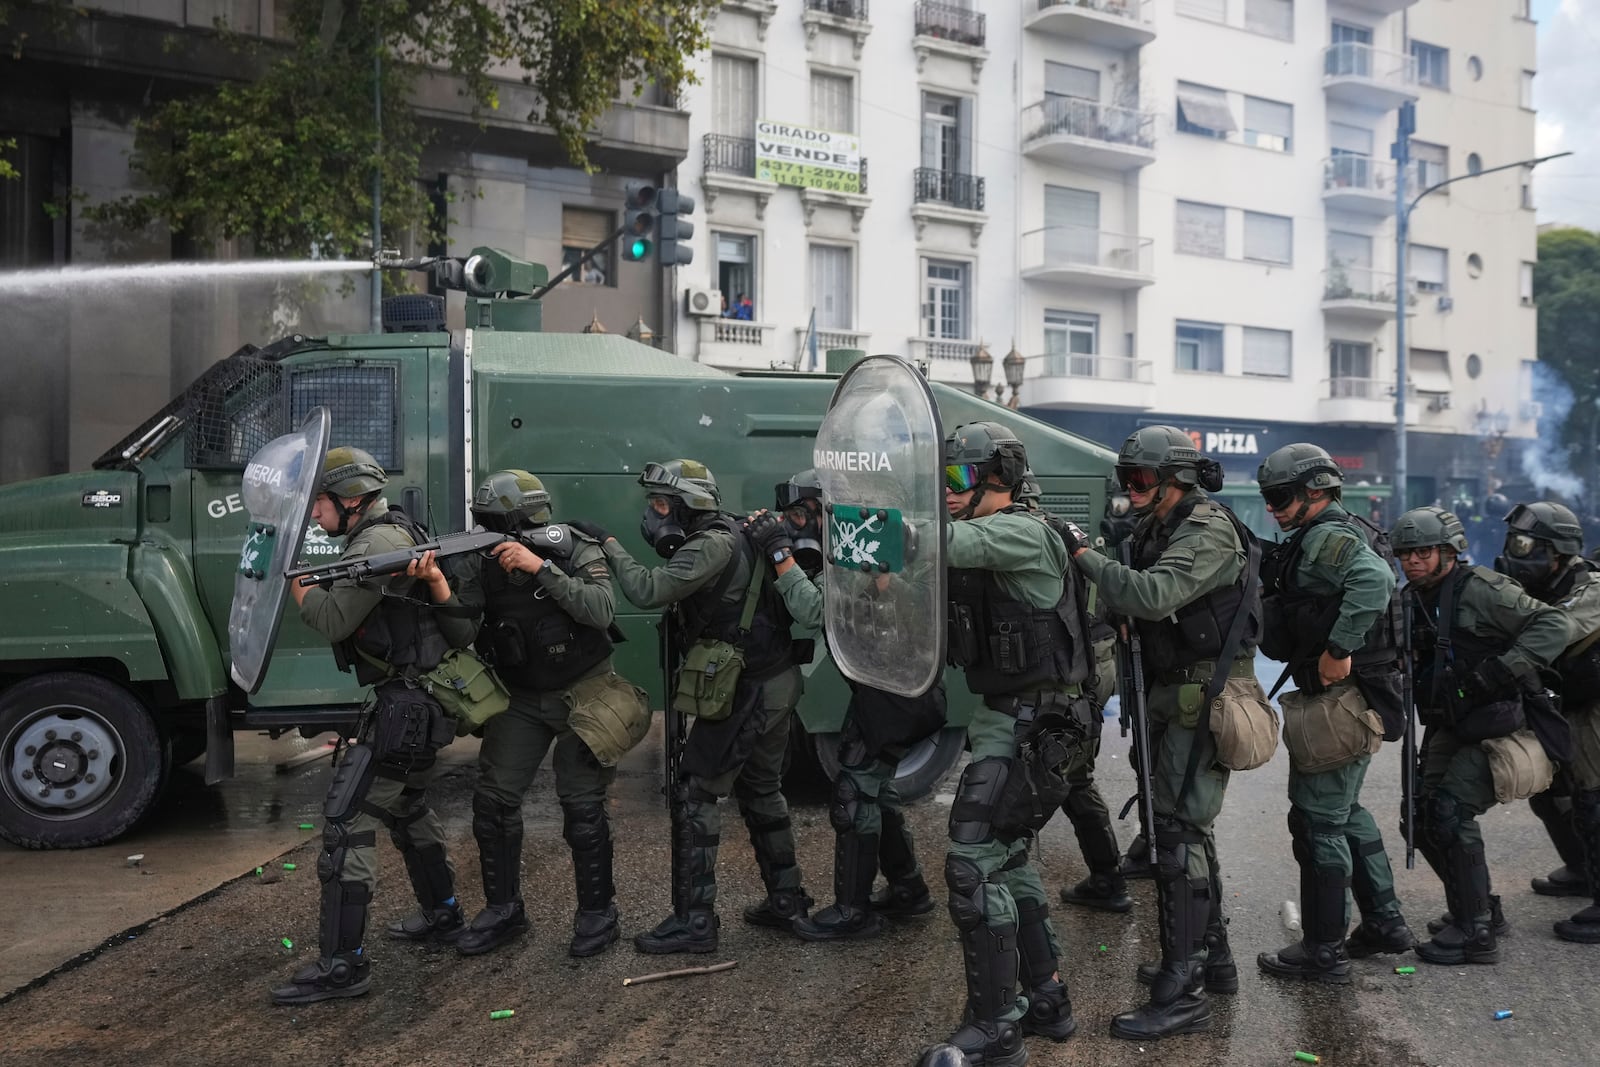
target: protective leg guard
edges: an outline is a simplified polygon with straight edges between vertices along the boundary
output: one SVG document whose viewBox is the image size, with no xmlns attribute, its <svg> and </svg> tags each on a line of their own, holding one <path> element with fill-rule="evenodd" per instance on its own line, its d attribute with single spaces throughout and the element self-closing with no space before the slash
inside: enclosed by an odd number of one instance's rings
<svg viewBox="0 0 1600 1067">
<path fill-rule="evenodd" d="M 767 896 L 763 901 L 743 909 L 743 919 L 748 924 L 790 931 L 794 919 L 806 916 L 814 901 L 804 890 L 796 861 L 793 829 L 786 803 L 781 794 L 754 795 L 741 793 L 739 797 L 741 810 L 756 857 Z"/>
<path fill-rule="evenodd" d="M 945 868 L 950 913 L 962 945 L 967 994 L 965 1021 L 946 1041 L 961 1050 L 968 1064 L 981 1064 L 987 1067 L 1018 1067 L 1028 1061 L 1022 1031 L 1016 1022 L 1001 1021 L 1014 1005 L 1019 962 L 1016 923 L 987 925 L 984 920 L 987 895 L 996 891 L 976 865 L 963 857 L 947 854 Z"/>
<path fill-rule="evenodd" d="M 1151 1040 L 1209 1029 L 1212 1011 L 1202 991 L 1206 930 L 1212 915 L 1212 892 L 1209 880 L 1192 880 L 1187 873 L 1189 850 L 1203 847 L 1203 834 L 1166 819 L 1158 825 L 1157 897 L 1162 951 L 1161 964 L 1152 982 L 1150 1002 L 1113 1018 L 1111 1036 L 1129 1040 Z"/>
<path fill-rule="evenodd" d="M 392 842 L 401 853 L 420 909 L 419 913 L 406 919 L 388 924 L 385 931 L 390 939 L 418 942 L 430 941 L 454 945 L 465 928 L 465 919 L 454 892 L 453 877 L 444 847 L 437 844 L 419 846 L 411 834 L 410 826 L 428 814 L 422 788 L 408 789 L 400 794 L 407 814 L 385 818 Z"/>
<path fill-rule="evenodd" d="M 1426 962 L 1444 965 L 1468 963 L 1492 964 L 1498 962 L 1498 949 L 1492 919 L 1488 869 L 1482 845 L 1467 845 L 1453 839 L 1442 851 L 1447 875 L 1446 890 L 1453 920 L 1429 941 L 1416 945 L 1415 952 Z M 1461 826 L 1453 797 L 1440 793 L 1435 795 L 1436 807 L 1430 809 L 1430 818 L 1437 816 L 1441 834 L 1448 828 Z"/>
<path fill-rule="evenodd" d="M 1089 873 L 1087 877 L 1075 885 L 1063 888 L 1060 894 L 1062 901 L 1080 906 L 1119 913 L 1131 911 L 1133 901 L 1127 892 L 1125 876 L 1119 870 L 1121 854 L 1110 820 L 1097 793 L 1090 795 L 1091 785 L 1086 789 L 1074 789 L 1063 804 L 1063 809 L 1071 822 Z"/>
<path fill-rule="evenodd" d="M 793 930 L 801 939 L 814 942 L 866 938 L 880 934 L 886 925 L 883 916 L 871 909 L 869 903 L 879 849 L 879 836 L 845 831 L 836 834 L 835 863 L 834 875 L 836 902 L 807 917 L 795 918 Z"/>
<path fill-rule="evenodd" d="M 457 952 L 468 956 L 487 953 L 526 933 L 529 926 L 520 892 L 520 870 L 523 834 L 520 806 L 504 805 L 487 795 L 475 794 L 473 800 L 473 831 L 478 845 L 486 907 L 475 916 L 456 941 Z"/>
<path fill-rule="evenodd" d="M 1046 1037 L 1053 1041 L 1065 1041 L 1076 1032 L 1077 1026 L 1066 984 L 1059 974 L 1059 964 L 1045 924 L 1049 914 L 1049 907 L 1041 902 L 1018 900 L 1017 907 L 1019 917 L 1017 938 L 1021 980 L 1029 1001 L 1029 1009 L 1020 1022 L 1024 1034 Z"/>
<path fill-rule="evenodd" d="M 597 955 L 620 937 L 619 914 L 614 902 L 615 890 L 613 879 L 613 844 L 607 815 L 603 803 L 564 805 L 563 835 L 572 853 L 575 878 L 577 906 L 569 955 L 579 958 Z"/>
<path fill-rule="evenodd" d="M 672 826 L 672 890 L 674 911 L 650 931 L 636 935 L 634 942 L 637 951 L 648 954 L 709 953 L 717 949 L 720 920 L 714 909 L 716 894 L 715 867 L 720 838 L 720 816 L 717 797 L 683 783 L 678 789 Z"/>
<path fill-rule="evenodd" d="M 934 910 L 935 904 L 917 861 L 912 833 L 898 805 L 885 802 L 884 794 L 880 792 L 881 830 L 878 861 L 887 881 L 886 887 L 872 894 L 869 907 L 892 921 L 926 915 Z"/>
<path fill-rule="evenodd" d="M 1585 875 L 1584 849 L 1576 825 L 1575 798 L 1559 793 L 1555 786 L 1529 799 L 1529 806 L 1542 822 L 1563 864 L 1545 877 L 1535 877 L 1530 881 L 1534 892 L 1542 895 L 1585 897 L 1590 896 L 1589 880 Z"/>
<path fill-rule="evenodd" d="M 1399 910 L 1393 887 L 1394 879 L 1381 838 L 1364 840 L 1346 835 L 1352 858 L 1351 892 L 1361 917 L 1359 925 L 1348 937 L 1346 943 L 1347 952 L 1352 959 L 1368 958 L 1374 955 L 1402 953 L 1414 947 L 1416 939 Z"/>
<path fill-rule="evenodd" d="M 1600 790 L 1581 790 L 1574 797 L 1573 822 L 1584 853 L 1584 870 L 1593 889 L 1594 903 L 1573 915 L 1570 919 L 1558 921 L 1554 924 L 1555 933 L 1560 939 L 1572 942 L 1591 944 L 1600 943 Z"/>
<path fill-rule="evenodd" d="M 1203 988 L 1209 994 L 1237 994 L 1239 987 L 1238 972 L 1228 935 L 1228 919 L 1223 915 L 1221 905 L 1222 883 L 1220 866 L 1212 840 L 1208 839 L 1204 844 L 1210 881 L 1211 909 L 1206 928 L 1205 941 L 1207 952 L 1204 968 Z M 1142 984 L 1151 985 L 1160 971 L 1160 963 L 1145 963 L 1137 968 L 1136 977 Z"/>
<path fill-rule="evenodd" d="M 319 927 L 320 959 L 296 971 L 286 984 L 272 989 L 270 998 L 278 1005 L 302 1005 L 329 999 L 361 996 L 370 988 L 370 967 L 362 950 L 370 893 L 365 883 L 341 880 L 345 849 L 351 841 L 342 824 L 333 823 L 324 832 L 325 847 L 331 838 L 337 838 L 340 847 L 326 851 L 319 859 L 318 870 L 322 885 Z"/>
<path fill-rule="evenodd" d="M 1257 957 L 1262 972 L 1275 976 L 1334 984 L 1348 984 L 1350 980 L 1350 960 L 1345 947 L 1346 922 L 1344 899 L 1350 880 L 1341 869 L 1333 867 L 1302 867 L 1300 891 L 1305 927 L 1301 940 L 1275 953 L 1264 953 Z"/>
</svg>

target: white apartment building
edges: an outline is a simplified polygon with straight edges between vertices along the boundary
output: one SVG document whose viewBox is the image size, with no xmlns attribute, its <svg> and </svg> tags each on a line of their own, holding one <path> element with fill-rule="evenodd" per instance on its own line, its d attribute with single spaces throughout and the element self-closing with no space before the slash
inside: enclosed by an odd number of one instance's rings
<svg viewBox="0 0 1600 1067">
<path fill-rule="evenodd" d="M 1357 485 L 1347 496 L 1389 510 L 1395 372 L 1395 165 L 1389 157 L 1401 104 L 1415 103 L 1409 192 L 1533 155 L 1534 28 L 1523 0 L 725 0 L 687 100 L 692 142 L 678 185 L 700 199 L 695 264 L 678 270 L 677 289 L 688 297 L 675 334 L 680 354 L 724 367 L 809 366 L 802 344 L 814 310 L 821 344 L 925 359 L 934 378 L 970 384 L 980 341 L 992 356 L 997 384 L 1011 349 L 1024 360 L 1023 409 L 1113 446 L 1141 423 L 1177 423 L 1223 461 L 1242 512 L 1262 525 L 1252 476 L 1262 454 L 1297 439 L 1317 440 L 1343 459 Z M 1536 234 L 1527 171 L 1519 168 L 1452 185 L 1425 198 L 1411 216 L 1407 296 L 1410 502 L 1478 500 L 1500 481 L 1517 482 L 1512 442 L 1534 434 L 1532 269 Z M 839 190 L 836 177 L 767 180 L 778 125 L 837 133 L 833 146 L 859 141 L 861 191 Z M 733 302 L 741 291 L 752 298 L 749 320 L 720 318 L 716 292 Z"/>
</svg>

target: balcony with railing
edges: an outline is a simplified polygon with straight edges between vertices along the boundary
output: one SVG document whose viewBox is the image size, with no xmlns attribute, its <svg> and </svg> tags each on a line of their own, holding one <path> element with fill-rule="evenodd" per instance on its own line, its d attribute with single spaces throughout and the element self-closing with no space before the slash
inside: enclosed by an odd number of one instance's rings
<svg viewBox="0 0 1600 1067">
<path fill-rule="evenodd" d="M 929 203 L 940 204 L 970 212 L 985 212 L 985 182 L 982 177 L 935 168 L 919 167 L 914 171 L 914 202 L 919 203 Z"/>
<path fill-rule="evenodd" d="M 838 349 L 866 351 L 870 333 L 863 331 L 820 328 L 816 330 L 818 361 L 818 369 L 822 369 L 827 351 Z M 795 331 L 796 339 L 796 352 L 800 366 L 806 367 L 809 353 L 808 337 L 810 330 L 806 327 L 796 327 Z"/>
<path fill-rule="evenodd" d="M 1395 416 L 1395 383 L 1393 378 L 1341 377 L 1324 378 L 1320 384 L 1317 414 L 1319 421 L 1329 423 L 1384 426 L 1393 425 Z M 1414 386 L 1408 388 L 1407 424 L 1417 423 L 1420 414 L 1416 390 Z"/>
<path fill-rule="evenodd" d="M 1025 108 L 1022 114 L 1023 152 L 1033 158 L 1069 166 L 1087 166 L 1116 171 L 1135 170 L 1155 161 L 1153 133 L 1155 116 L 1152 112 L 1106 104 L 1074 97 L 1050 96 Z"/>
<path fill-rule="evenodd" d="M 811 49 L 821 29 L 827 29 L 850 36 L 853 40 L 854 58 L 860 60 L 866 37 L 871 33 L 868 0 L 806 0 L 801 17 L 807 40 L 807 48 Z"/>
<path fill-rule="evenodd" d="M 706 133 L 702 139 L 704 155 L 703 167 L 704 173 L 715 173 L 754 178 L 755 174 L 755 142 L 753 138 L 743 138 L 715 133 Z"/>
<path fill-rule="evenodd" d="M 1391 216 L 1395 210 L 1395 165 L 1392 161 L 1357 155 L 1339 155 L 1324 159 L 1323 200 L 1327 207 L 1379 217 Z"/>
<path fill-rule="evenodd" d="M 1073 226 L 1050 226 L 1022 234 L 1022 277 L 1040 283 L 1071 284 L 1113 290 L 1135 289 L 1153 284 L 1152 241 L 1147 238 Z"/>
<path fill-rule="evenodd" d="M 1152 360 L 1072 353 L 1048 353 L 1029 360 L 1029 372 L 1037 374 L 1028 378 L 1025 390 L 1027 404 L 1031 407 L 1067 407 L 1092 410 L 1150 410 L 1156 402 Z"/>
<path fill-rule="evenodd" d="M 1151 16 L 1151 0 L 1033 0 L 1028 6 L 1037 6 L 1025 16 L 1025 29 L 1066 37 L 1120 50 L 1138 47 L 1154 39 L 1156 32 Z"/>
<path fill-rule="evenodd" d="M 918 0 L 914 7 L 915 34 L 920 37 L 929 37 L 958 44 L 981 48 L 986 45 L 986 14 L 960 6 L 927 0 Z"/>
<path fill-rule="evenodd" d="M 1370 45 L 1354 42 L 1341 42 L 1324 48 L 1323 88 L 1330 99 L 1376 111 L 1387 111 L 1417 98 L 1417 66 L 1414 57 L 1375 49 Z"/>
<path fill-rule="evenodd" d="M 1378 271 L 1366 266 L 1335 262 L 1322 274 L 1323 286 L 1322 307 L 1325 313 L 1343 318 L 1376 322 L 1388 321 L 1395 318 L 1396 279 L 1394 273 Z M 1416 303 L 1415 294 L 1410 294 L 1408 303 Z"/>
<path fill-rule="evenodd" d="M 727 369 L 769 369 L 774 359 L 789 356 L 778 351 L 776 327 L 772 324 L 717 317 L 704 317 L 697 320 L 698 342 L 696 357 L 699 362 Z"/>
</svg>

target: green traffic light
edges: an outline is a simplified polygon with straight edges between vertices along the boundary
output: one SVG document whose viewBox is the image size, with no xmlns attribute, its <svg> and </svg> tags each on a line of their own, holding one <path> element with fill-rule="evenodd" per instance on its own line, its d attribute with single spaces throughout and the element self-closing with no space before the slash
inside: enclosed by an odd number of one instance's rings
<svg viewBox="0 0 1600 1067">
<path fill-rule="evenodd" d="M 637 238 L 630 244 L 630 255 L 632 259 L 637 260 L 645 258 L 648 255 L 650 247 L 649 242 L 641 238 Z"/>
</svg>

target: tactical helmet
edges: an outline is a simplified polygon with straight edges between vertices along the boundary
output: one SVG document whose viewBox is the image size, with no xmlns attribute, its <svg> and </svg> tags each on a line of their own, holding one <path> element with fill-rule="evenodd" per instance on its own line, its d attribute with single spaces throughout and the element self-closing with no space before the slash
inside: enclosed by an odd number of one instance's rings
<svg viewBox="0 0 1600 1067">
<path fill-rule="evenodd" d="M 714 512 L 720 509 L 720 495 L 713 475 L 705 465 L 691 459 L 676 459 L 665 462 L 647 464 L 638 481 L 650 494 L 674 497 L 691 510 Z"/>
<path fill-rule="evenodd" d="M 821 501 L 822 491 L 820 480 L 815 469 L 806 469 L 795 474 L 790 479 L 775 486 L 775 499 L 778 510 L 784 510 L 806 499 Z"/>
<path fill-rule="evenodd" d="M 1581 555 L 1583 550 L 1583 530 L 1578 518 L 1569 508 L 1555 502 L 1542 501 L 1529 504 L 1519 504 L 1504 517 L 1511 534 L 1524 534 L 1538 540 L 1548 541 L 1559 556 Z"/>
<path fill-rule="evenodd" d="M 343 498 L 356 498 L 383 491 L 388 482 L 386 472 L 368 452 L 358 448 L 342 446 L 327 451 L 319 490 Z"/>
<path fill-rule="evenodd" d="M 488 529 L 508 532 L 526 526 L 540 526 L 550 523 L 552 516 L 550 496 L 538 477 L 524 470 L 508 469 L 492 473 L 478 488 L 472 501 L 471 510 L 473 518 Z"/>
<path fill-rule="evenodd" d="M 997 422 L 983 421 L 958 426 L 946 437 L 944 462 L 947 467 L 976 466 L 980 481 L 993 472 L 1007 489 L 1015 489 L 1022 481 L 1028 466 L 1025 448 L 1019 438 L 1008 428 Z"/>
<path fill-rule="evenodd" d="M 1344 478 L 1342 471 L 1326 450 L 1312 443 L 1293 443 L 1275 450 L 1264 459 L 1258 468 L 1257 479 L 1260 488 L 1266 489 L 1284 486 L 1302 486 L 1312 489 L 1326 489 L 1342 487 Z"/>
<path fill-rule="evenodd" d="M 1042 489 L 1033 470 L 1029 468 L 1024 471 L 1023 477 L 1016 494 L 1017 501 L 1024 504 L 1031 510 L 1039 510 L 1042 505 Z"/>
<path fill-rule="evenodd" d="M 1410 510 L 1401 515 L 1390 535 L 1392 549 L 1397 553 L 1403 550 L 1442 546 L 1453 548 L 1459 556 L 1466 554 L 1469 548 L 1463 525 L 1455 514 L 1435 506 L 1427 506 Z"/>
<path fill-rule="evenodd" d="M 1192 487 L 1199 483 L 1199 472 L 1202 456 L 1189 435 L 1176 427 L 1165 425 L 1154 425 L 1140 428 L 1128 437 L 1120 450 L 1116 464 L 1117 468 L 1152 468 L 1157 470 L 1163 480 L 1169 478 L 1186 487 Z"/>
<path fill-rule="evenodd" d="M 615 684 L 607 685 L 584 700 L 576 701 L 569 718 L 570 727 L 589 749 L 601 767 L 614 767 L 623 756 L 640 742 L 648 731 L 651 719 L 649 701 L 644 692 L 614 676 Z"/>
</svg>

